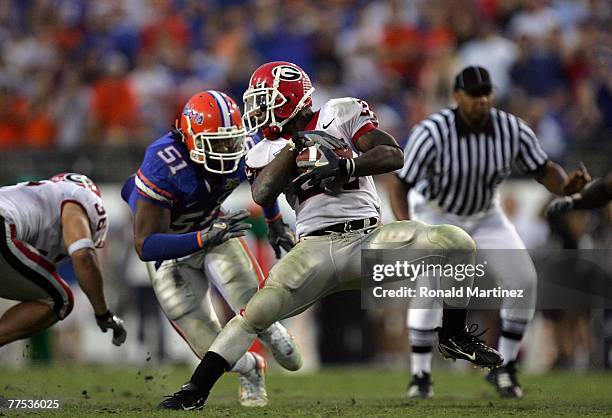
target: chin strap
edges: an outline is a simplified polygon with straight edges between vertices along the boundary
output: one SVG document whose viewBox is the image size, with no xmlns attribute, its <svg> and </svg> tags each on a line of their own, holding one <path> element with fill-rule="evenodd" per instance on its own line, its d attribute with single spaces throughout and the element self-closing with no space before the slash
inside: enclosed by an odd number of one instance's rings
<svg viewBox="0 0 612 418">
<path fill-rule="evenodd" d="M 282 130 L 279 126 L 275 125 L 273 125 L 262 129 L 262 133 L 265 138 L 269 140 L 275 140 L 281 137 Z"/>
</svg>

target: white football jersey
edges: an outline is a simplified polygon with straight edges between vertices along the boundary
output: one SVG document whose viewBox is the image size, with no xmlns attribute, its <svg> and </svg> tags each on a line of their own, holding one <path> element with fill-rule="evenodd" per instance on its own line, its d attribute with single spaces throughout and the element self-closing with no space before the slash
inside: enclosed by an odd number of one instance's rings
<svg viewBox="0 0 612 418">
<path fill-rule="evenodd" d="M 26 182 L 0 188 L 0 215 L 15 226 L 16 232 L 16 238 L 31 245 L 37 249 L 50 260 L 55 262 L 68 254 L 63 241 L 61 223 L 61 213 L 64 204 L 69 202 L 78 204 L 85 210 L 89 219 L 93 240 L 96 246 L 102 246 L 104 242 L 108 228 L 107 217 L 102 199 L 93 192 L 72 182 L 64 181 L 57 182 L 46 180 L 43 181 Z"/>
<path fill-rule="evenodd" d="M 296 232 L 299 237 L 335 224 L 353 220 L 374 217 L 380 218 L 380 202 L 372 176 L 366 176 L 347 183 L 339 194 L 332 195 L 321 192 L 304 196 L 299 196 L 294 208 L 296 212 Z M 349 146 L 355 156 L 360 152 L 355 148 L 354 143 L 361 135 L 377 127 L 378 121 L 366 102 L 353 98 L 338 98 L 326 102 L 316 114 L 305 130 L 309 131 L 318 130 L 342 140 Z M 248 169 L 257 171 L 265 167 L 286 144 L 286 140 L 280 139 L 273 141 L 263 139 L 250 150 L 246 157 L 246 164 Z"/>
</svg>

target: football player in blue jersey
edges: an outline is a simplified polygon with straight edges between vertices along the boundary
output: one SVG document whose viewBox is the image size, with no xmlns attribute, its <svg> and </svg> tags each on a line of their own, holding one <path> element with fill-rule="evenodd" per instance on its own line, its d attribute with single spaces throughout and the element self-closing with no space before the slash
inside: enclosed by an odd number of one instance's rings
<svg viewBox="0 0 612 418">
<path fill-rule="evenodd" d="M 211 303 L 210 286 L 214 285 L 236 314 L 241 311 L 263 282 L 261 270 L 242 239 L 250 225 L 244 222 L 250 214 L 245 210 L 232 213 L 223 211 L 221 204 L 246 177 L 244 163 L 247 139 L 239 108 L 231 98 L 222 92 L 210 90 L 195 94 L 186 104 L 175 129 L 149 145 L 139 171 L 123 185 L 122 197 L 129 205 L 134 217 L 134 237 L 136 250 L 140 258 L 147 263 L 153 287 L 160 305 L 175 328 L 201 359 L 222 328 Z M 264 380 L 265 361 L 258 355 L 249 351 L 230 368 L 240 375 L 240 403 L 244 406 L 262 406 L 268 403 Z M 280 365 L 289 370 L 297 370 L 301 365 L 301 357 L 292 337 L 282 325 L 277 322 L 258 335 Z M 288 250 L 295 244 L 293 233 L 280 216 L 279 207 L 263 208 L 269 227 L 269 238 L 278 258 L 282 248 Z"/>
</svg>

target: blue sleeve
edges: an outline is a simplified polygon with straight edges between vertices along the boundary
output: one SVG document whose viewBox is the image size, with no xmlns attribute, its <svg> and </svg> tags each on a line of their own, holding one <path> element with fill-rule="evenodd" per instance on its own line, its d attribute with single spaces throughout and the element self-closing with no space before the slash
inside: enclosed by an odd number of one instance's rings
<svg viewBox="0 0 612 418">
<path fill-rule="evenodd" d="M 202 242 L 199 230 L 195 232 L 180 234 L 155 233 L 148 236 L 145 240 L 142 247 L 141 257 L 143 261 L 158 261 L 183 257 L 194 253 L 202 248 Z"/>
<path fill-rule="evenodd" d="M 262 207 L 266 222 L 268 223 L 273 222 L 281 218 L 280 209 L 277 201 L 272 207 Z"/>
</svg>

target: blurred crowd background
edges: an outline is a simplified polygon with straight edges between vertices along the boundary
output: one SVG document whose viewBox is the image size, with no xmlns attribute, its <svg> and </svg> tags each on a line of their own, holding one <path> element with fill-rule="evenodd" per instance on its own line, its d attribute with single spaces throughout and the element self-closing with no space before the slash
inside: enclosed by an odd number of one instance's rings
<svg viewBox="0 0 612 418">
<path fill-rule="evenodd" d="M 0 2 L 0 150 L 19 148 L 74 152 L 90 146 L 119 147 L 144 145 L 169 130 L 185 100 L 198 90 L 209 88 L 224 90 L 239 102 L 253 68 L 270 60 L 289 60 L 301 66 L 311 75 L 316 87 L 315 106 L 334 96 L 350 95 L 368 100 L 378 114 L 383 126 L 403 142 L 411 125 L 448 102 L 453 75 L 466 64 L 479 64 L 491 70 L 499 106 L 523 117 L 533 127 L 551 157 L 559 161 L 589 159 L 592 165 L 602 166 L 601 147 L 612 152 L 609 139 L 612 126 L 612 37 L 610 33 L 612 5 L 606 0 L 394 0 L 380 1 L 346 0 L 245 1 L 239 0 L 7 0 Z M 113 176 L 114 169 L 97 177 Z"/>
<path fill-rule="evenodd" d="M 453 77 L 461 68 L 472 63 L 486 67 L 493 77 L 497 106 L 523 117 L 535 131 L 548 155 L 570 171 L 582 160 L 596 178 L 610 169 L 612 122 L 612 4 L 606 0 L 289 0 L 4 0 L 0 2 L 0 185 L 32 178 L 45 178 L 59 171 L 79 171 L 108 186 L 102 189 L 116 217 L 105 259 L 115 300 L 137 326 L 128 326 L 137 348 L 125 358 L 140 362 L 143 351 L 157 360 L 192 358 L 161 317 L 142 265 L 131 250 L 130 217 L 117 198 L 117 185 L 137 169 L 145 146 L 169 130 L 187 98 L 203 88 L 227 91 L 239 104 L 251 72 L 261 63 L 273 60 L 289 60 L 303 67 L 313 78 L 315 108 L 331 97 L 354 96 L 367 100 L 378 115 L 382 127 L 404 143 L 413 124 L 451 101 Z M 317 362 L 379 361 L 388 364 L 407 363 L 409 347 L 404 325 L 404 307 L 390 307 L 391 313 L 374 314 L 360 310 L 359 295 L 349 293 L 332 297 L 293 326 Z M 547 369 L 554 366 L 585 367 L 612 363 L 612 314 L 606 311 L 545 313 L 534 325 L 526 344 L 536 358 L 534 368 Z M 530 248 L 553 245 L 559 248 L 611 248 L 610 212 L 575 213 L 552 225 L 541 217 L 541 209 L 549 197 L 534 181 L 518 180 L 504 190 L 504 206 Z M 79 328 L 78 308 L 73 319 L 51 331 L 65 333 L 54 345 L 63 358 L 117 361 L 103 352 L 96 328 Z M 266 269 L 273 261 L 268 246 L 253 236 L 250 242 Z M 85 303 L 82 321 L 91 321 Z M 243 203 L 249 201 L 248 191 L 243 191 Z"/>
</svg>

